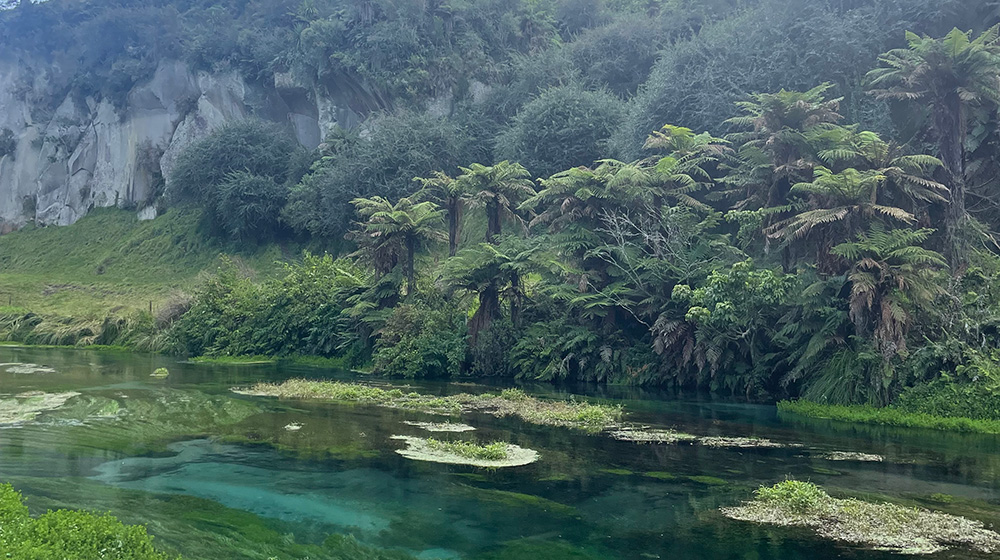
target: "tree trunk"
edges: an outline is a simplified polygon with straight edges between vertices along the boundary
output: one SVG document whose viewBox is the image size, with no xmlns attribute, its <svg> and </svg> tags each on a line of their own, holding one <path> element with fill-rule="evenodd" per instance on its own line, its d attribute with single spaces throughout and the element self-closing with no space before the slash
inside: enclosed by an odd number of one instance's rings
<svg viewBox="0 0 1000 560">
<path fill-rule="evenodd" d="M 416 248 L 416 240 L 412 237 L 408 237 L 406 240 L 406 257 L 405 270 L 407 282 L 407 296 L 412 296 L 415 292 L 416 288 L 415 283 L 415 268 L 414 264 Z"/>
<path fill-rule="evenodd" d="M 486 239 L 487 243 L 494 244 L 496 239 L 502 232 L 501 214 L 499 204 L 496 202 L 489 202 L 486 207 L 488 221 L 487 228 Z"/>
<path fill-rule="evenodd" d="M 461 207 L 461 202 L 456 199 L 449 202 L 449 256 L 454 257 L 457 253 L 459 230 Z"/>
<path fill-rule="evenodd" d="M 486 289 L 479 294 L 479 306 L 476 312 L 468 323 L 471 345 L 475 345 L 481 332 L 489 328 L 495 318 L 501 315 L 498 287 L 492 282 Z"/>
<path fill-rule="evenodd" d="M 511 279 L 510 314 L 512 324 L 516 329 L 519 325 L 520 321 L 521 292 L 520 289 L 520 279 L 518 273 L 513 273 Z"/>
<path fill-rule="evenodd" d="M 964 227 L 967 217 L 965 201 L 965 174 L 964 147 L 967 131 L 962 102 L 957 93 L 952 93 L 935 107 L 935 128 L 937 129 L 940 155 L 946 171 L 950 193 L 949 205 L 945 213 L 945 231 L 947 239 L 947 258 L 953 271 L 960 269 L 967 260 L 966 244 Z"/>
</svg>

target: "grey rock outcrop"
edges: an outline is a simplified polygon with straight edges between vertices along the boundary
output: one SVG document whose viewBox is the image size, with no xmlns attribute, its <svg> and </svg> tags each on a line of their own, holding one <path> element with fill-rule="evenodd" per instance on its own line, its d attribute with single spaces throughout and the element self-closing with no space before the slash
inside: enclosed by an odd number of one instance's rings
<svg viewBox="0 0 1000 560">
<path fill-rule="evenodd" d="M 291 76 L 279 75 L 269 84 L 251 82 L 234 71 L 216 72 L 195 71 L 180 61 L 162 61 L 151 79 L 131 89 L 123 108 L 106 101 L 60 93 L 58 84 L 67 84 L 73 65 L 0 56 L 0 138 L 6 130 L 12 131 L 16 146 L 8 154 L 0 145 L 0 234 L 13 230 L 30 221 L 47 225 L 69 225 L 93 208 L 113 206 L 136 208 L 141 218 L 156 217 L 149 207 L 166 186 L 165 182 L 182 149 L 229 121 L 255 116 L 284 124 L 304 146 L 312 148 L 320 143 L 326 130 L 336 124 L 353 128 L 364 118 L 334 91 L 297 84 Z"/>
</svg>

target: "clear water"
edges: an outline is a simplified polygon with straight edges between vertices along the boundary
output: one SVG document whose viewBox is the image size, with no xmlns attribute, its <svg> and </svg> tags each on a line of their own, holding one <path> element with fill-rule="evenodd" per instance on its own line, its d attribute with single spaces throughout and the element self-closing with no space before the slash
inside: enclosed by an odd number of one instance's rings
<svg viewBox="0 0 1000 560">
<path fill-rule="evenodd" d="M 410 461 L 393 452 L 401 445 L 390 435 L 427 435 L 403 420 L 440 420 L 423 414 L 370 407 L 244 397 L 229 392 L 232 386 L 296 376 L 334 376 L 333 372 L 266 365 L 222 366 L 177 363 L 164 357 L 101 352 L 0 347 L 0 363 L 33 363 L 52 367 L 55 373 L 13 374 L 0 367 L 0 393 L 9 395 L 25 391 L 78 392 L 80 396 L 21 425 L 0 427 L 0 479 L 22 490 L 34 512 L 61 506 L 111 512 L 128 522 L 147 524 L 159 543 L 192 559 L 271 558 L 611 559 L 818 560 L 837 558 L 878 559 L 898 556 L 820 541 L 803 530 L 755 526 L 722 518 L 717 508 L 747 500 L 754 488 L 790 477 L 815 481 L 832 491 L 919 505 L 1000 524 L 1000 458 L 997 437 L 871 427 L 779 416 L 772 407 L 700 399 L 628 388 L 531 386 L 534 395 L 566 398 L 570 394 L 621 402 L 632 420 L 703 435 L 756 436 L 804 446 L 790 449 L 714 449 L 698 446 L 642 445 L 482 415 L 465 415 L 462 420 L 477 427 L 474 433 L 436 436 L 506 440 L 541 452 L 539 463 L 497 471 Z M 830 450 L 884 454 L 883 463 L 835 462 L 819 457 Z M 467 384 L 411 383 L 413 390 L 430 393 L 481 392 L 492 388 Z M 329 535 L 350 535 L 366 547 L 368 556 L 321 547 Z M 934 557 L 960 559 L 983 557 L 955 549 Z M 166 381 L 148 377 L 157 366 L 170 368 Z M 294 422 L 303 426 L 295 432 L 284 428 Z"/>
</svg>

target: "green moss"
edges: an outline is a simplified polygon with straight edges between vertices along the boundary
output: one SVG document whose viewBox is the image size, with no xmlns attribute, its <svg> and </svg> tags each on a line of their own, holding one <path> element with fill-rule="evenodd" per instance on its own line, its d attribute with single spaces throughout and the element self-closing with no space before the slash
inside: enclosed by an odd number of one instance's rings
<svg viewBox="0 0 1000 560">
<path fill-rule="evenodd" d="M 968 418 L 935 416 L 931 414 L 906 412 L 895 408 L 878 408 L 865 405 L 837 405 L 821 404 L 803 400 L 796 401 L 782 401 L 777 404 L 779 412 L 785 414 L 797 414 L 814 418 L 822 418 L 849 422 L 904 427 L 977 433 L 1000 433 L 1000 420 L 980 420 Z"/>
</svg>

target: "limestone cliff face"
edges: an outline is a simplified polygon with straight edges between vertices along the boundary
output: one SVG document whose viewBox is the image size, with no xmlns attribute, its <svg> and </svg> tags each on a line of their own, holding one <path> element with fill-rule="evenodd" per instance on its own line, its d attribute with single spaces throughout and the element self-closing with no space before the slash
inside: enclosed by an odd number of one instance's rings
<svg viewBox="0 0 1000 560">
<path fill-rule="evenodd" d="M 119 206 L 137 208 L 141 218 L 155 217 L 157 211 L 150 205 L 183 148 L 226 122 L 252 115 L 284 124 L 303 145 L 312 148 L 321 143 L 323 132 L 336 123 L 351 128 L 359 123 L 366 106 L 356 111 L 344 94 L 336 94 L 336 84 L 319 87 L 300 86 L 289 76 L 278 75 L 271 83 L 263 84 L 247 80 L 235 72 L 198 72 L 177 61 L 162 61 L 151 80 L 132 88 L 123 107 L 117 107 L 107 100 L 81 99 L 71 94 L 56 105 L 58 84 L 66 84 L 74 69 L 69 65 L 0 57 L 0 233 L 11 231 L 30 221 L 47 225 L 69 225 L 96 207 Z M 2 139 L 8 129 L 14 136 L 13 150 L 6 149 Z"/>
</svg>

